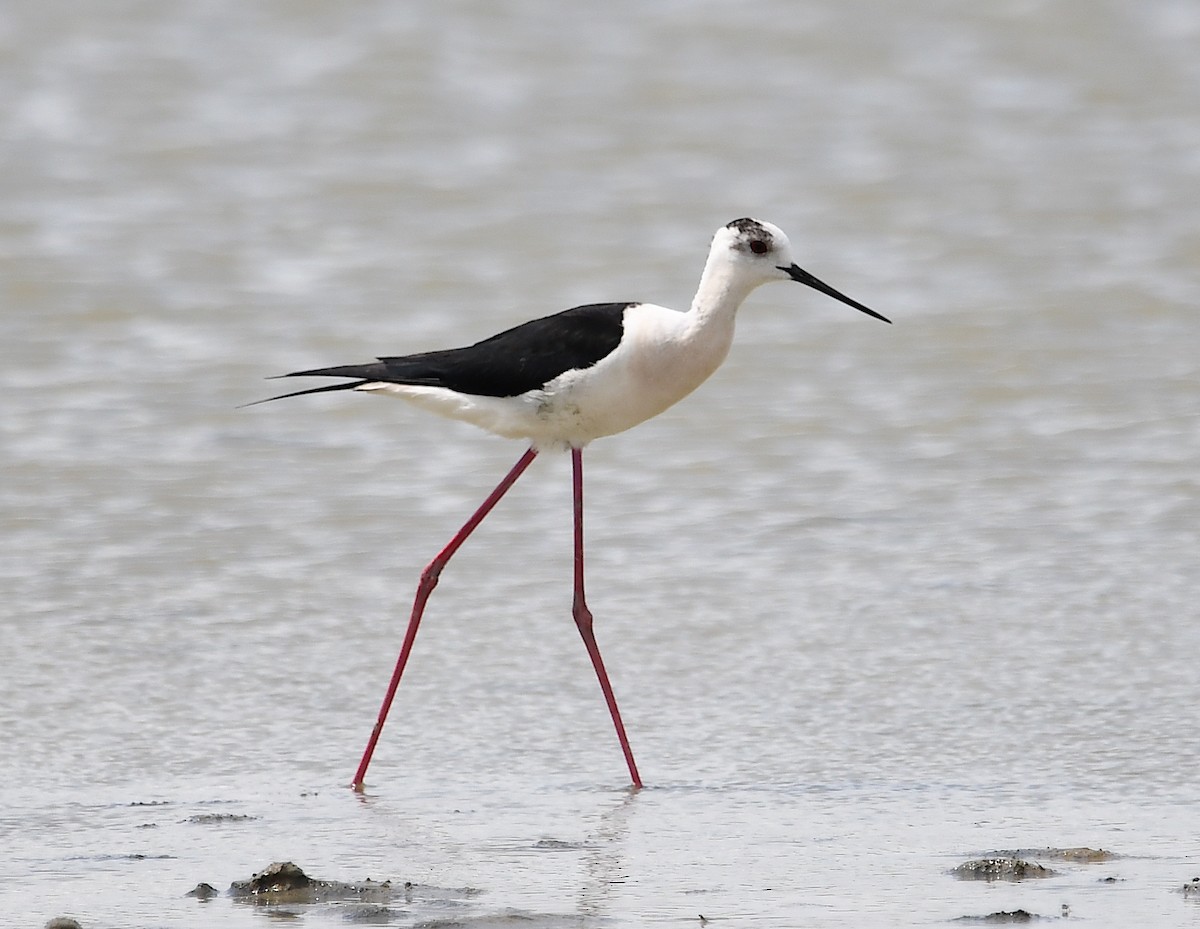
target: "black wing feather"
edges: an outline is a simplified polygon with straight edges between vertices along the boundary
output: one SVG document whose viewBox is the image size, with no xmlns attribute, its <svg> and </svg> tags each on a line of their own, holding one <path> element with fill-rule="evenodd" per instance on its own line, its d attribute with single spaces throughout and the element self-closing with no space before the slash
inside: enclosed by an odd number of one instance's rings
<svg viewBox="0 0 1200 929">
<path fill-rule="evenodd" d="M 590 367 L 614 351 L 622 338 L 624 312 L 635 303 L 606 303 L 580 306 L 522 324 L 467 347 L 377 359 L 375 363 L 314 369 L 290 373 L 283 377 L 322 376 L 354 378 L 355 382 L 287 394 L 272 399 L 326 390 L 349 389 L 373 382 L 444 387 L 465 394 L 501 397 L 514 396 L 540 388 L 566 371 Z"/>
</svg>

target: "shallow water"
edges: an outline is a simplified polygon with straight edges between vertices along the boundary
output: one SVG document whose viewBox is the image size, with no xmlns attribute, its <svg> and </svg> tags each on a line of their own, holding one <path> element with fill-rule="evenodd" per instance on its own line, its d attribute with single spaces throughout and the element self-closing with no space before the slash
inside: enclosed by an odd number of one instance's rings
<svg viewBox="0 0 1200 929">
<path fill-rule="evenodd" d="M 70 914 L 92 927 L 257 926 L 274 914 L 314 925 L 536 925 L 925 926 L 1015 909 L 1102 926 L 1195 925 L 1200 900 L 1180 888 L 1200 872 L 1198 778 L 1200 478 L 1200 245 L 1192 202 L 1200 180 L 1200 15 L 1188 2 L 939 4 L 809 3 L 609 5 L 548 13 L 542 5 L 173 3 L 10 4 L 0 14 L 0 371 L 0 521 L 0 916 L 16 927 Z M 588 598 L 647 789 L 634 794 L 570 614 L 570 463 L 541 458 L 444 573 L 362 796 L 346 789 L 390 672 L 419 570 L 518 456 L 520 448 L 382 399 L 338 396 L 235 409 L 270 393 L 269 373 L 460 343 L 578 302 L 637 298 L 685 305 L 713 228 L 743 214 L 780 223 L 810 271 L 896 320 L 890 328 L 798 287 L 766 287 L 747 301 L 730 361 L 692 399 L 587 453 Z M 222 890 L 281 859 L 321 879 L 413 881 L 412 893 L 370 913 L 341 903 L 270 907 L 184 896 L 202 880 Z M 989 851 L 1050 846 L 1108 848 L 1120 857 L 1096 864 L 1046 861 L 1059 876 L 1016 883 L 958 882 L 949 869 Z"/>
</svg>

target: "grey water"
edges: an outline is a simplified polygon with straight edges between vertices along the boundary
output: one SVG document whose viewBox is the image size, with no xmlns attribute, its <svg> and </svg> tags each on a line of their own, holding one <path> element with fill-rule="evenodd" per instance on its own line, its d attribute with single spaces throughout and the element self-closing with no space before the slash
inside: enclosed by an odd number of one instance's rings
<svg viewBox="0 0 1200 929">
<path fill-rule="evenodd" d="M 1016 911 L 1103 927 L 1196 925 L 1200 896 L 1182 890 L 1200 871 L 1200 8 L 1187 0 L 938 2 L 542 3 L 12 2 L 0 11 L 0 925 L 36 927 L 59 915 L 96 927 L 337 925 L 838 927 L 947 925 L 958 918 Z M 745 214 L 782 225 L 807 270 L 896 321 L 889 327 L 804 288 L 771 284 L 746 302 L 729 362 L 697 393 L 656 420 L 587 450 L 588 591 L 596 626 L 647 789 L 634 793 L 571 616 L 569 461 L 543 455 L 442 575 L 362 795 L 347 789 L 400 644 L 418 574 L 523 449 L 392 400 L 341 394 L 238 409 L 273 392 L 268 374 L 464 343 L 581 302 L 642 299 L 685 308 L 715 228 Z M 186 897 L 202 881 L 218 889 L 286 859 L 320 880 L 412 882 L 386 906 Z M 1044 860 L 1056 876 L 1017 882 L 956 881 L 949 870 L 989 851 L 1076 847 L 1110 851 L 1103 862 Z"/>
</svg>

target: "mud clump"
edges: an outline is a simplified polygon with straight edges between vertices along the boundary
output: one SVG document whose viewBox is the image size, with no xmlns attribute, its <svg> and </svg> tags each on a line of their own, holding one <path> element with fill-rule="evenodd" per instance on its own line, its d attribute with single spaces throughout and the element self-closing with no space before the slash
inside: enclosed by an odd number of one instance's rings
<svg viewBox="0 0 1200 929">
<path fill-rule="evenodd" d="M 232 883 L 230 890 L 232 896 L 242 896 L 266 893 L 287 893 L 309 888 L 314 882 L 298 866 L 291 862 L 274 862 L 262 871 L 255 874 L 247 881 L 236 881 Z"/>
<path fill-rule="evenodd" d="M 331 907 L 337 910 L 345 921 L 362 925 L 386 924 L 393 922 L 413 905 L 432 905 L 443 911 L 448 907 L 462 906 L 481 891 L 470 887 L 450 888 L 416 884 L 408 881 L 342 881 L 317 879 L 307 874 L 292 861 L 274 862 L 246 880 L 234 881 L 227 892 L 235 904 L 258 906 L 278 917 L 302 917 L 305 908 L 312 906 Z M 201 883 L 185 895 L 203 902 L 220 895 L 210 884 Z"/>
<path fill-rule="evenodd" d="M 362 882 L 347 882 L 318 880 L 310 877 L 293 862 L 275 862 L 246 881 L 233 881 L 229 891 L 231 897 L 244 901 L 267 904 L 299 904 L 351 900 L 387 903 L 391 897 L 392 886 L 390 881 L 376 882 L 369 879 Z"/>
<path fill-rule="evenodd" d="M 182 822 L 193 824 L 211 825 L 252 821 L 260 817 L 244 814 L 222 813 L 201 813 L 190 816 Z"/>
<path fill-rule="evenodd" d="M 315 881 L 293 862 L 275 862 L 253 875 L 248 880 L 232 882 L 228 891 L 231 897 L 267 903 L 307 903 L 316 900 L 316 888 L 321 882 Z"/>
<path fill-rule="evenodd" d="M 1043 878 L 1053 876 L 1058 873 L 1037 863 L 1020 858 L 1008 856 L 994 856 L 970 860 L 953 869 L 950 873 L 961 880 L 977 880 L 992 881 L 1001 880 L 1014 882 L 1034 878 Z"/>
<path fill-rule="evenodd" d="M 1031 858 L 1046 859 L 1076 863 L 1094 863 L 1111 861 L 1119 857 L 1115 853 L 1102 849 L 1095 849 L 1087 847 L 1074 847 L 1068 848 L 1046 847 L 1044 848 L 1032 848 L 998 851 L 991 853 L 996 856 L 1006 856 L 1016 858 Z"/>
</svg>

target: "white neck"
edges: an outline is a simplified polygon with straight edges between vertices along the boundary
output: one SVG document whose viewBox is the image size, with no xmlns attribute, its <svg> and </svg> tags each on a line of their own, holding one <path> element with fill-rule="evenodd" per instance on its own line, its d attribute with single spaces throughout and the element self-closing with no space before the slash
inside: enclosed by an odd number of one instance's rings
<svg viewBox="0 0 1200 929">
<path fill-rule="evenodd" d="M 695 326 L 701 327 L 715 323 L 724 323 L 731 328 L 737 311 L 746 298 L 761 282 L 744 273 L 724 255 L 710 256 L 704 268 L 696 294 L 691 305 L 691 313 L 695 318 Z"/>
</svg>

